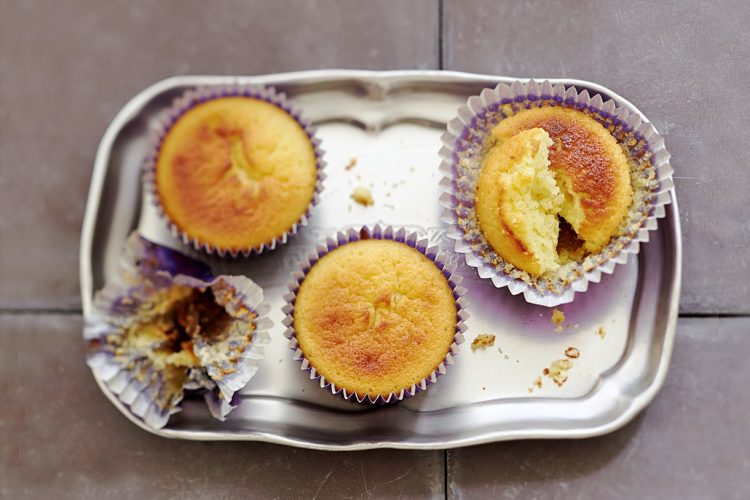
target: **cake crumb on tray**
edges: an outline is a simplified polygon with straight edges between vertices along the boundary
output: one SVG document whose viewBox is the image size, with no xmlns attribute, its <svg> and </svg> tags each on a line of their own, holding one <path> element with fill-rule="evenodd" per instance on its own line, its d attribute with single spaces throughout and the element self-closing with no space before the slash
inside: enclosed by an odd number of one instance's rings
<svg viewBox="0 0 750 500">
<path fill-rule="evenodd" d="M 543 373 L 550 378 L 560 387 L 567 381 L 568 377 L 567 371 L 573 367 L 573 363 L 567 359 L 559 359 L 552 362 L 549 368 L 545 368 Z"/>
<path fill-rule="evenodd" d="M 363 206 L 369 206 L 374 204 L 374 199 L 370 190 L 366 187 L 361 186 L 354 189 L 351 194 L 351 198 L 357 203 Z"/>
<path fill-rule="evenodd" d="M 555 331 L 559 333 L 563 331 L 563 324 L 565 320 L 565 315 L 562 311 L 558 309 L 554 309 L 552 314 L 551 321 L 553 324 L 557 325 Z"/>
<path fill-rule="evenodd" d="M 491 334 L 480 334 L 472 341 L 471 348 L 474 351 L 478 349 L 484 349 L 487 347 L 494 345 L 496 336 Z"/>
<path fill-rule="evenodd" d="M 574 359 L 579 358 L 580 354 L 579 350 L 576 348 L 571 346 L 566 349 L 565 352 L 566 357 Z"/>
</svg>

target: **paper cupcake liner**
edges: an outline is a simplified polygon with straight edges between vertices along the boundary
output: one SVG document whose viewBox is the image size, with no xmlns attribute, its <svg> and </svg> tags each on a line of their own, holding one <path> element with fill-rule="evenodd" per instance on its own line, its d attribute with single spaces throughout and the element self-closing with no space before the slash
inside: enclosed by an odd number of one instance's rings
<svg viewBox="0 0 750 500">
<path fill-rule="evenodd" d="M 463 278 L 456 273 L 456 264 L 448 264 L 449 256 L 439 252 L 437 246 L 429 246 L 427 238 L 420 238 L 417 232 L 412 232 L 402 228 L 397 229 L 389 225 L 377 224 L 373 226 L 363 226 L 340 231 L 332 238 L 327 238 L 324 242 L 317 244 L 315 250 L 307 254 L 292 274 L 293 281 L 288 285 L 289 292 L 282 297 L 286 303 L 282 310 L 286 316 L 282 322 L 287 328 L 284 334 L 290 340 L 289 347 L 294 353 L 293 358 L 301 363 L 300 369 L 309 373 L 309 379 L 319 381 L 320 387 L 347 400 L 354 398 L 357 402 L 377 405 L 397 402 L 414 395 L 436 382 L 438 376 L 446 373 L 446 366 L 454 364 L 453 358 L 458 352 L 458 347 L 464 340 L 464 333 L 467 329 L 465 322 L 469 317 L 465 295 L 466 289 L 460 285 Z M 325 255 L 341 246 L 362 239 L 386 239 L 404 243 L 424 254 L 440 269 L 448 281 L 456 303 L 457 311 L 455 333 L 453 341 L 443 360 L 429 375 L 410 387 L 405 388 L 397 393 L 393 392 L 386 397 L 379 395 L 374 399 L 369 395 L 350 392 L 328 380 L 307 360 L 299 346 L 294 328 L 293 313 L 298 290 L 308 271 Z"/>
<path fill-rule="evenodd" d="M 209 254 L 216 254 L 222 257 L 229 255 L 233 257 L 256 255 L 273 250 L 278 246 L 286 244 L 289 238 L 295 235 L 300 228 L 307 225 L 313 207 L 319 203 L 325 177 L 324 168 L 326 164 L 323 158 L 324 152 L 320 147 L 320 141 L 315 135 L 315 128 L 287 98 L 285 94 L 277 92 L 273 87 L 244 84 L 232 84 L 228 85 L 206 86 L 186 91 L 181 97 L 175 99 L 170 107 L 161 113 L 143 165 L 143 181 L 145 190 L 158 210 L 160 216 L 167 224 L 172 235 L 184 244 Z M 222 249 L 197 239 L 184 232 L 170 219 L 161 203 L 156 186 L 156 165 L 162 141 L 175 122 L 186 112 L 195 106 L 204 102 L 223 97 L 250 97 L 268 102 L 284 110 L 298 122 L 305 132 L 312 144 L 317 162 L 317 176 L 313 197 L 305 213 L 284 233 L 270 241 L 263 243 L 258 246 L 240 249 Z"/>
<path fill-rule="evenodd" d="M 638 253 L 640 243 L 649 241 L 649 231 L 657 229 L 657 219 L 665 216 L 664 206 L 672 202 L 669 190 L 673 188 L 672 171 L 669 162 L 670 156 L 661 137 L 650 122 L 611 100 L 603 101 L 600 95 L 591 96 L 587 89 L 580 92 L 574 87 L 531 80 L 527 82 L 501 83 L 493 89 L 487 88 L 478 96 L 472 96 L 458 111 L 458 116 L 449 122 L 442 138 L 440 171 L 443 175 L 440 185 L 443 193 L 439 199 L 443 209 L 442 221 L 449 224 L 448 237 L 455 241 L 455 252 L 464 255 L 467 265 L 476 268 L 479 276 L 490 280 L 498 288 L 506 287 L 513 295 L 522 294 L 527 302 L 550 307 L 572 302 L 576 292 L 586 292 L 590 282 L 599 282 L 603 273 L 612 274 L 617 264 L 626 264 L 629 255 Z M 621 145 L 627 148 L 635 199 L 621 235 L 614 238 L 601 252 L 587 256 L 581 263 L 567 264 L 560 280 L 536 279 L 502 260 L 485 239 L 477 221 L 474 197 L 484 143 L 492 127 L 501 120 L 523 109 L 543 106 L 564 106 L 584 111 L 609 129 Z"/>
<path fill-rule="evenodd" d="M 137 416 L 154 429 L 164 427 L 171 415 L 180 411 L 179 405 L 186 390 L 202 390 L 209 409 L 214 417 L 222 421 L 239 402 L 238 391 L 245 386 L 257 371 L 259 360 L 264 357 L 264 346 L 270 343 L 268 331 L 273 324 L 266 316 L 270 307 L 263 300 L 263 291 L 254 283 L 244 276 L 213 276 L 206 265 L 172 250 L 147 241 L 134 232 L 128 239 L 120 258 L 117 279 L 96 294 L 91 314 L 86 319 L 83 335 L 87 345 L 87 363 L 98 378 Z M 200 368 L 185 368 L 187 377 L 181 385 L 169 384 L 166 371 L 157 367 L 144 353 L 149 349 L 161 347 L 158 341 L 148 346 L 135 348 L 122 342 L 129 327 L 137 324 L 153 303 L 149 301 L 175 284 L 201 290 L 211 289 L 215 300 L 232 319 L 218 334 L 207 337 L 199 333 L 192 338 L 193 352 L 200 361 Z M 255 328 L 248 334 L 251 324 Z"/>
</svg>

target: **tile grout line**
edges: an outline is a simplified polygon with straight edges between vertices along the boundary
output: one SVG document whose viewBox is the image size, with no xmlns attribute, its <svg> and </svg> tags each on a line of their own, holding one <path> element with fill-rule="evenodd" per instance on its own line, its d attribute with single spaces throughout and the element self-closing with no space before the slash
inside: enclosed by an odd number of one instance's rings
<svg viewBox="0 0 750 500">
<path fill-rule="evenodd" d="M 695 318 L 697 319 L 704 318 L 708 319 L 713 318 L 739 318 L 750 317 L 750 313 L 680 313 L 677 318 L 687 318 L 685 319 Z"/>
<path fill-rule="evenodd" d="M 444 40 L 443 36 L 444 18 L 444 5 L 443 7 L 444 0 L 438 0 L 438 61 L 439 69 L 442 70 L 444 69 Z"/>
<path fill-rule="evenodd" d="M 449 474 L 448 460 L 448 456 L 449 450 L 445 449 L 447 450 L 443 450 L 443 459 L 444 465 L 443 469 L 444 473 L 444 483 L 443 481 L 444 489 L 444 496 L 445 500 L 448 500 L 449 496 L 448 488 L 449 482 L 448 474 Z"/>
<path fill-rule="evenodd" d="M 72 308 L 70 309 L 64 308 L 0 308 L 0 315 L 14 315 L 18 316 L 25 315 L 82 315 L 82 309 L 78 308 Z"/>
</svg>

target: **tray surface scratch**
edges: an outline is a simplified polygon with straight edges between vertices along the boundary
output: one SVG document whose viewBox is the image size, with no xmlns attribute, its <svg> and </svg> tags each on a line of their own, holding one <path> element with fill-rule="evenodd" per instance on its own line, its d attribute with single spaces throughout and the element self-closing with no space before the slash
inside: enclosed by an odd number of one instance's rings
<svg viewBox="0 0 750 500">
<path fill-rule="evenodd" d="M 440 71 L 369 71 L 327 70 L 248 77 L 184 76 L 158 82 L 131 99 L 105 132 L 97 153 L 81 238 L 81 287 L 84 315 L 89 313 L 93 295 L 114 272 L 122 243 L 134 228 L 153 241 L 185 251 L 141 191 L 140 166 L 158 113 L 186 90 L 200 85 L 242 82 L 269 84 L 286 93 L 318 128 L 327 163 L 324 190 L 308 225 L 283 248 L 259 257 L 232 259 L 204 258 L 216 272 L 248 275 L 264 289 L 275 325 L 270 332 L 273 339 L 257 375 L 242 392 L 242 403 L 224 423 L 213 419 L 199 399 L 187 399 L 165 429 L 155 431 L 144 426 L 100 383 L 103 392 L 128 418 L 145 429 L 166 437 L 199 440 L 257 440 L 310 448 L 336 450 L 378 448 L 439 449 L 521 438 L 574 438 L 604 434 L 623 426 L 651 401 L 665 378 L 672 349 L 681 277 L 680 227 L 675 192 L 658 229 L 637 256 L 559 310 L 567 314 L 562 334 L 550 323 L 551 309 L 532 305 L 480 278 L 454 254 L 468 290 L 469 330 L 454 363 L 431 389 L 395 405 L 375 409 L 326 394 L 300 370 L 284 337 L 281 308 L 291 269 L 314 244 L 343 227 L 380 222 L 413 228 L 447 251 L 453 250 L 440 220 L 438 154 L 443 127 L 470 95 L 513 78 Z M 543 387 L 528 391 L 536 378 L 571 345 L 581 352 L 562 388 L 543 376 Z M 609 90 L 587 81 L 552 79 L 616 101 L 641 114 L 633 105 Z M 376 205 L 362 208 L 350 199 L 351 191 L 360 185 L 371 189 Z M 495 346 L 472 352 L 470 342 L 479 333 L 496 334 Z M 600 326 L 607 332 L 604 338 L 597 334 Z M 345 167 L 356 158 L 354 169 Z"/>
</svg>

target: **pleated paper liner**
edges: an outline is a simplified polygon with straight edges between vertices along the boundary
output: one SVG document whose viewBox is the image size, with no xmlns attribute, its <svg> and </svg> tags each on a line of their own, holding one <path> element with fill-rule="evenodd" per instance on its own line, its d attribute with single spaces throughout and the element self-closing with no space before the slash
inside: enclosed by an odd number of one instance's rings
<svg viewBox="0 0 750 500">
<path fill-rule="evenodd" d="M 670 156 L 661 137 L 650 122 L 611 100 L 603 101 L 600 95 L 591 96 L 587 90 L 579 91 L 574 86 L 533 81 L 516 82 L 511 85 L 502 83 L 468 99 L 467 104 L 458 110 L 457 117 L 450 121 L 442 138 L 440 171 L 443 175 L 440 185 L 443 191 L 440 200 L 443 210 L 442 220 L 449 225 L 448 237 L 455 241 L 455 252 L 464 255 L 467 265 L 476 268 L 480 278 L 491 280 L 497 288 L 507 287 L 513 295 L 522 294 L 527 302 L 550 307 L 572 302 L 576 293 L 585 292 L 591 282 L 598 283 L 603 273 L 612 274 L 617 265 L 626 263 L 629 255 L 637 254 L 641 244 L 649 241 L 649 232 L 657 228 L 657 220 L 665 215 L 664 206 L 672 202 L 669 191 L 673 186 L 672 169 L 669 163 Z M 503 119 L 525 109 L 543 106 L 562 106 L 581 110 L 608 128 L 626 152 L 630 168 L 633 202 L 619 233 L 599 253 L 586 256 L 583 261 L 565 264 L 554 278 L 536 278 L 504 261 L 491 247 L 480 229 L 475 210 L 475 193 L 485 141 L 493 127 Z"/>
<path fill-rule="evenodd" d="M 316 137 L 314 128 L 311 124 L 283 93 L 279 93 L 272 87 L 256 85 L 233 84 L 235 85 L 206 86 L 186 91 L 184 95 L 174 100 L 171 107 L 162 112 L 143 165 L 143 179 L 145 191 L 151 198 L 158 211 L 161 218 L 165 220 L 172 235 L 184 244 L 211 255 L 228 256 L 234 257 L 256 255 L 273 250 L 279 246 L 283 245 L 303 227 L 307 225 L 314 206 L 319 203 L 325 177 L 324 168 L 323 151 L 320 147 L 320 140 Z M 224 97 L 250 97 L 268 102 L 286 111 L 303 129 L 313 146 L 317 164 L 317 175 L 313 197 L 305 213 L 284 232 L 271 240 L 254 247 L 224 249 L 194 237 L 183 230 L 168 216 L 160 200 L 156 185 L 156 165 L 162 142 L 171 128 L 182 115 L 194 107 L 204 102 Z"/>
<path fill-rule="evenodd" d="M 264 347 L 270 343 L 268 331 L 273 324 L 267 316 L 269 306 L 264 302 L 261 288 L 244 276 L 212 276 L 210 269 L 200 262 L 167 248 L 154 244 L 134 233 L 128 238 L 119 262 L 117 277 L 95 295 L 92 312 L 86 320 L 84 333 L 87 349 L 87 362 L 96 376 L 137 416 L 154 429 L 166 426 L 170 416 L 180 410 L 180 404 L 187 390 L 201 392 L 213 416 L 222 421 L 239 402 L 238 393 L 256 373 L 259 360 L 264 357 Z M 175 322 L 180 322 L 188 336 L 178 343 Z M 201 314 L 208 315 L 208 323 L 200 323 Z"/>
<path fill-rule="evenodd" d="M 397 402 L 414 395 L 436 382 L 439 376 L 446 373 L 447 367 L 453 363 L 453 358 L 458 351 L 458 347 L 464 340 L 463 334 L 467 329 L 465 322 L 468 317 L 467 302 L 464 296 L 467 290 L 459 285 L 463 277 L 455 273 L 456 269 L 454 264 L 448 264 L 448 255 L 439 252 L 436 246 L 428 246 L 427 239 L 421 239 L 416 232 L 387 225 L 377 224 L 373 226 L 364 226 L 340 231 L 316 246 L 315 250 L 307 255 L 293 274 L 293 280 L 289 286 L 289 292 L 284 297 L 286 304 L 283 309 L 286 316 L 282 323 L 287 327 L 285 335 L 289 340 L 294 359 L 300 362 L 300 369 L 309 373 L 310 379 L 319 381 L 320 387 L 347 400 L 353 399 L 360 403 L 379 405 Z M 386 239 L 403 243 L 425 255 L 440 269 L 446 278 L 453 293 L 457 310 L 455 333 L 452 343 L 441 363 L 426 377 L 409 387 L 405 387 L 398 392 L 392 392 L 386 396 L 380 395 L 374 398 L 370 395 L 351 392 L 326 379 L 306 358 L 297 341 L 293 320 L 294 306 L 298 290 L 306 275 L 315 263 L 328 253 L 342 246 L 365 238 L 372 239 Z"/>
</svg>

